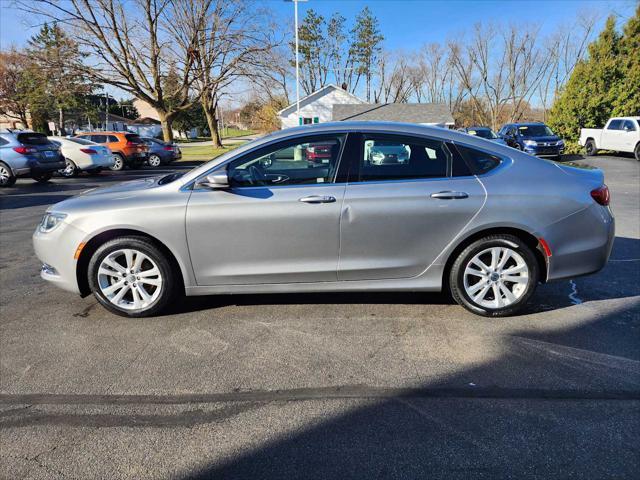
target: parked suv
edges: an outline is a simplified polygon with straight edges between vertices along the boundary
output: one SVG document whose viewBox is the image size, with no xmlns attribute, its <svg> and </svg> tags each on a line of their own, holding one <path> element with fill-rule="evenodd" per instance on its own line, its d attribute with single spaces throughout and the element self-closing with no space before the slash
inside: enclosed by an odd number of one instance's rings
<svg viewBox="0 0 640 480">
<path fill-rule="evenodd" d="M 532 155 L 560 158 L 565 148 L 564 141 L 552 131 L 549 127 L 542 123 L 519 123 L 505 124 L 498 133 L 509 146 L 523 151 Z"/>
<path fill-rule="evenodd" d="M 110 170 L 120 171 L 126 166 L 133 168 L 139 168 L 149 158 L 149 147 L 138 134 L 126 132 L 89 132 L 76 135 L 79 138 L 83 138 L 109 147 L 113 154 L 114 163 Z"/>
<path fill-rule="evenodd" d="M 57 145 L 49 141 L 45 135 L 27 130 L 19 130 L 1 129 L 0 134 L 0 187 L 7 187 L 13 185 L 18 177 L 28 176 L 41 183 L 45 183 L 52 177 L 54 172 L 65 167 L 65 162 Z"/>
</svg>

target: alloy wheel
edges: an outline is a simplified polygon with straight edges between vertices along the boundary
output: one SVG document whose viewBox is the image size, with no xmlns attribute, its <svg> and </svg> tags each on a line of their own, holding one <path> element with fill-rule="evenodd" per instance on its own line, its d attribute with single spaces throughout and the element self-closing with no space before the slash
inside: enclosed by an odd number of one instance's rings
<svg viewBox="0 0 640 480">
<path fill-rule="evenodd" d="M 67 177 L 73 177 L 76 172 L 76 168 L 75 164 L 71 161 L 67 159 L 66 160 L 66 164 L 64 169 L 59 170 L 59 172 L 62 176 Z"/>
<path fill-rule="evenodd" d="M 117 154 L 114 154 L 113 157 L 114 165 L 110 168 L 113 170 L 118 171 L 123 169 L 123 160 L 121 156 Z"/>
<path fill-rule="evenodd" d="M 148 162 L 149 166 L 154 167 L 159 167 L 161 164 L 161 160 L 159 156 L 154 154 L 149 157 Z"/>
<path fill-rule="evenodd" d="M 132 249 L 119 249 L 106 256 L 100 264 L 97 275 L 98 285 L 102 293 L 113 305 L 126 310 L 138 310 L 147 308 L 157 300 L 162 290 L 163 279 L 157 264 L 147 255 L 138 250 Z"/>
<path fill-rule="evenodd" d="M 0 165 L 0 185 L 8 185 L 11 177 L 11 174 L 4 165 Z"/>
<path fill-rule="evenodd" d="M 469 298 L 480 307 L 495 309 L 507 307 L 515 303 L 525 294 L 529 280 L 529 269 L 524 259 L 518 252 L 506 247 L 491 247 L 480 252 L 467 263 L 464 273 L 464 289 Z"/>
</svg>

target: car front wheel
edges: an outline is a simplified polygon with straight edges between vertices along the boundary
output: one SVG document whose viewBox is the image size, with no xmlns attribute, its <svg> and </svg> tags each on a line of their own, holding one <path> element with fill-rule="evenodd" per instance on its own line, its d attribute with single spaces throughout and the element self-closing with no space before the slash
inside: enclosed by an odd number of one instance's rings
<svg viewBox="0 0 640 480">
<path fill-rule="evenodd" d="M 170 263 L 166 256 L 153 242 L 145 237 L 120 237 L 109 241 L 100 246 L 93 255 L 88 266 L 89 285 L 97 300 L 108 310 L 118 315 L 132 317 L 144 317 L 157 315 L 164 309 L 175 293 L 175 276 Z"/>
<path fill-rule="evenodd" d="M 48 172 L 44 173 L 40 173 L 31 175 L 33 179 L 39 183 L 43 184 L 49 182 L 53 175 L 53 172 Z"/>
<path fill-rule="evenodd" d="M 491 235 L 474 242 L 463 250 L 454 261 L 449 279 L 452 296 L 458 303 L 470 311 L 479 315 L 493 317 L 509 316 L 519 311 L 534 293 L 538 281 L 539 271 L 538 264 L 533 251 L 517 237 L 510 235 Z"/>
</svg>

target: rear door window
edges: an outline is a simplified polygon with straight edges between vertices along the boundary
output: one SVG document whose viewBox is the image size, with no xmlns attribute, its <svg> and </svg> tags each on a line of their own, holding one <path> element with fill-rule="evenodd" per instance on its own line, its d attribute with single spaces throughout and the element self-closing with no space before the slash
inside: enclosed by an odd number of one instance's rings
<svg viewBox="0 0 640 480">
<path fill-rule="evenodd" d="M 366 135 L 363 140 L 362 150 L 357 181 L 363 182 L 371 181 L 397 180 L 447 177 L 451 155 L 443 141 L 418 138 L 412 138 L 390 135 Z"/>
<path fill-rule="evenodd" d="M 108 138 L 108 143 L 118 143 L 119 141 L 118 137 L 113 135 L 109 135 Z"/>
</svg>

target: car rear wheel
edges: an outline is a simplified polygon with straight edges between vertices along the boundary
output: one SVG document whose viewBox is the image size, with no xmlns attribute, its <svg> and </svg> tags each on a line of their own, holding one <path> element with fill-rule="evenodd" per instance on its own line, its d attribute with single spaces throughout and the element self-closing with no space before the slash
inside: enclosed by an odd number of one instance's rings
<svg viewBox="0 0 640 480">
<path fill-rule="evenodd" d="M 639 161 L 640 161 L 640 143 L 638 143 L 635 148 L 634 152 L 636 160 Z"/>
<path fill-rule="evenodd" d="M 100 246 L 93 255 L 89 263 L 88 270 L 89 285 L 97 300 L 108 310 L 118 315 L 132 317 L 144 317 L 156 315 L 164 309 L 175 293 L 175 276 L 170 263 L 165 254 L 151 241 L 143 237 L 132 237 L 115 238 Z"/>
<path fill-rule="evenodd" d="M 58 173 L 62 176 L 66 178 L 70 178 L 75 177 L 78 175 L 78 169 L 74 162 L 73 161 L 69 159 L 65 159 L 66 164 L 65 168 L 58 171 Z"/>
<path fill-rule="evenodd" d="M 12 171 L 10 167 L 4 163 L 0 161 L 0 187 L 9 187 L 15 184 L 16 178 Z"/>
<path fill-rule="evenodd" d="M 150 157 L 149 155 L 148 163 L 150 167 L 156 168 L 161 166 L 161 159 L 158 155 L 154 154 L 153 153 Z"/>
<path fill-rule="evenodd" d="M 587 155 L 590 156 L 595 156 L 597 153 L 597 149 L 594 140 L 590 139 L 586 141 L 585 146 L 585 150 Z"/>
<path fill-rule="evenodd" d="M 117 153 L 113 153 L 113 161 L 114 161 L 113 165 L 109 168 L 113 171 L 120 171 L 124 169 L 124 167 L 125 163 L 124 158 L 121 154 Z"/>
<path fill-rule="evenodd" d="M 53 172 L 48 172 L 44 173 L 33 174 L 31 179 L 33 179 L 39 183 L 47 183 L 52 178 L 53 174 Z"/>
<path fill-rule="evenodd" d="M 449 282 L 452 295 L 456 302 L 470 311 L 479 315 L 493 317 L 509 316 L 519 311 L 534 293 L 538 281 L 539 271 L 538 264 L 534 253 L 522 240 L 512 235 L 492 235 L 475 241 L 461 252 L 455 260 L 450 273 Z"/>
</svg>

